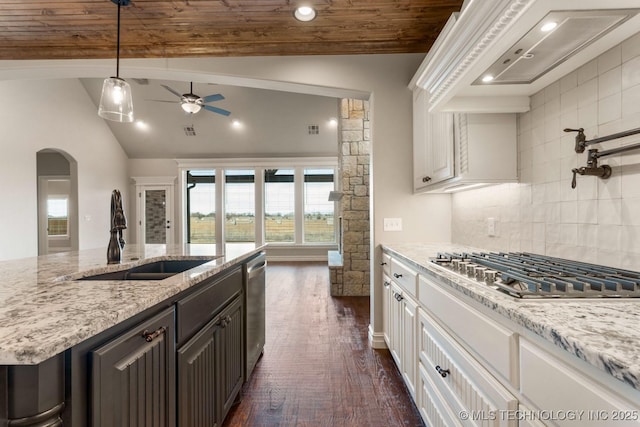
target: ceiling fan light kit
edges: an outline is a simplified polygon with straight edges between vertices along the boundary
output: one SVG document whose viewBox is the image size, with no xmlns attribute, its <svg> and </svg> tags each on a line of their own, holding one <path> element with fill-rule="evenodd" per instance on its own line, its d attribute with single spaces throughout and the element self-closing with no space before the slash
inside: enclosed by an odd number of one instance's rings
<svg viewBox="0 0 640 427">
<path fill-rule="evenodd" d="M 230 112 L 226 110 L 205 104 L 212 102 L 218 101 L 226 99 L 220 94 L 214 94 L 203 97 L 201 97 L 193 93 L 193 81 L 190 84 L 190 92 L 185 94 L 181 94 L 174 89 L 166 85 L 160 85 L 165 89 L 180 98 L 180 101 L 174 101 L 177 103 L 179 102 L 183 111 L 190 114 L 194 114 L 199 112 L 202 109 L 222 115 L 229 116 Z M 153 100 L 157 102 L 173 102 L 171 101 Z"/>
<path fill-rule="evenodd" d="M 103 85 L 100 103 L 98 110 L 98 115 L 108 120 L 119 122 L 133 122 L 134 119 L 131 87 L 126 81 L 119 77 L 120 32 L 120 12 L 121 6 L 126 6 L 130 4 L 130 0 L 112 0 L 112 2 L 117 4 L 118 8 L 117 23 L 117 45 L 116 68 L 116 76 L 105 79 Z"/>
</svg>

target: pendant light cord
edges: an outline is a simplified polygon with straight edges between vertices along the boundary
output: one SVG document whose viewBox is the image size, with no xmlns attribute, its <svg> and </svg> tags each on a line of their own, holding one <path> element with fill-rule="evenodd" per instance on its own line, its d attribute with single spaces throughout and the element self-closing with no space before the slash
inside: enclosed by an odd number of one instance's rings
<svg viewBox="0 0 640 427">
<path fill-rule="evenodd" d="M 116 65 L 117 63 L 116 74 L 116 78 L 119 78 L 119 73 L 120 51 L 120 12 L 122 0 L 118 0 L 118 4 L 117 23 L 117 60 Z"/>
</svg>

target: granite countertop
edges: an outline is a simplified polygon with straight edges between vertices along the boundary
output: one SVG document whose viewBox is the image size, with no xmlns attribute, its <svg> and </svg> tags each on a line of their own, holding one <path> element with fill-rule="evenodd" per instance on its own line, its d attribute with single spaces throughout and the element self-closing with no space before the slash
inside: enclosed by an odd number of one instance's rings
<svg viewBox="0 0 640 427">
<path fill-rule="evenodd" d="M 438 251 L 484 251 L 480 249 L 457 245 L 435 244 L 382 244 L 383 250 L 400 258 L 419 269 L 425 269 L 436 273 L 443 279 L 441 282 L 477 301 L 497 313 L 532 332 L 638 390 L 640 390 L 640 299 L 603 300 L 599 299 L 577 300 L 530 300 L 514 298 L 440 267 L 433 265 L 429 259 L 436 256 Z"/>
<path fill-rule="evenodd" d="M 121 264 L 106 265 L 106 248 L 57 254 L 0 262 L 0 270 L 4 281 L 0 287 L 0 365 L 20 365 L 37 364 L 177 294 L 262 250 L 263 246 L 252 244 L 228 244 L 222 247 L 214 245 L 127 245 L 124 250 Z M 159 260 L 180 259 L 213 259 L 210 262 L 163 280 L 147 281 L 77 281 L 80 277 L 125 269 L 137 265 Z"/>
</svg>

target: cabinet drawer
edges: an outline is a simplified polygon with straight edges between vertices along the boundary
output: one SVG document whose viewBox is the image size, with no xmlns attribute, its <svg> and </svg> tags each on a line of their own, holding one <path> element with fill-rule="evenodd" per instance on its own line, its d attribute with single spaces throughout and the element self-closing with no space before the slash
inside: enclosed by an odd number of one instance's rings
<svg viewBox="0 0 640 427">
<path fill-rule="evenodd" d="M 177 343 L 180 344 L 190 337 L 203 326 L 221 309 L 239 293 L 242 292 L 242 270 L 239 268 L 227 273 L 222 277 L 213 279 L 211 283 L 205 284 L 201 289 L 182 299 L 176 303 L 177 315 Z"/>
<path fill-rule="evenodd" d="M 617 426 L 638 425 L 638 409 L 607 390 L 601 385 L 590 379 L 573 367 L 567 364 L 533 343 L 522 339 L 520 343 L 521 389 L 523 396 L 539 409 L 554 413 L 570 410 L 585 412 L 578 422 L 582 426 L 592 426 L 613 425 Z M 576 425 L 576 421 L 568 419 L 555 420 L 556 425 Z M 625 421 L 625 414 L 631 418 Z"/>
<path fill-rule="evenodd" d="M 415 299 L 417 295 L 417 272 L 412 269 L 401 262 L 395 259 L 391 258 L 391 274 L 392 278 L 402 289 L 410 294 Z"/>
<path fill-rule="evenodd" d="M 426 424 L 431 427 L 463 427 L 459 416 L 455 415 L 447 405 L 443 403 L 444 399 L 440 394 L 430 378 L 424 366 L 420 363 L 419 368 L 419 386 L 417 404 L 419 411 Z"/>
<path fill-rule="evenodd" d="M 420 285 L 420 302 L 444 325 L 453 332 L 460 342 L 464 343 L 481 357 L 484 361 L 515 386 L 517 386 L 518 375 L 517 356 L 517 334 L 499 324 L 462 301 L 443 290 L 438 286 L 421 276 Z"/>
<path fill-rule="evenodd" d="M 386 253 L 382 253 L 382 262 L 381 262 L 383 273 L 390 276 L 391 274 L 391 257 L 390 255 Z"/>
<path fill-rule="evenodd" d="M 475 418 L 478 424 L 496 426 L 517 426 L 517 420 L 508 418 L 503 414 L 516 411 L 518 406 L 518 400 L 512 395 L 477 361 L 453 340 L 449 336 L 427 313 L 419 309 L 419 351 L 420 365 L 425 371 L 430 381 L 445 399 L 454 413 L 458 414 L 465 410 L 469 415 L 471 419 Z"/>
</svg>

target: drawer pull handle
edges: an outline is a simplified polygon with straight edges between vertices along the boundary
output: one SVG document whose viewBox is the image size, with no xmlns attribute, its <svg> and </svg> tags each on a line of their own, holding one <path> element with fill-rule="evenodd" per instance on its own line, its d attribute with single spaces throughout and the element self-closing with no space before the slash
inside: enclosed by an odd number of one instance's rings
<svg viewBox="0 0 640 427">
<path fill-rule="evenodd" d="M 450 370 L 448 369 L 442 369 L 438 364 L 435 368 L 438 373 L 444 378 L 446 378 L 449 373 L 450 375 Z"/>
<path fill-rule="evenodd" d="M 166 327 L 162 326 L 154 332 L 150 332 L 146 329 L 142 334 L 142 335 L 147 342 L 152 342 L 153 340 L 166 332 Z"/>
<path fill-rule="evenodd" d="M 401 278 L 402 276 L 402 274 L 394 273 L 393 272 L 393 276 L 396 278 Z"/>
<path fill-rule="evenodd" d="M 432 179 L 430 178 L 432 177 L 426 176 L 422 178 L 422 182 L 425 183 L 429 182 Z"/>
<path fill-rule="evenodd" d="M 385 262 L 381 262 L 380 265 L 383 266 L 388 264 Z"/>
<path fill-rule="evenodd" d="M 387 287 L 390 286 L 390 282 L 386 281 L 385 280 L 383 284 L 385 286 L 383 287 Z"/>
<path fill-rule="evenodd" d="M 395 299 L 399 302 L 403 300 L 404 298 L 401 294 L 397 293 L 396 293 L 394 297 L 395 297 Z"/>
</svg>

